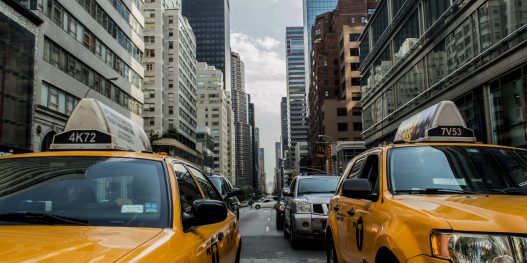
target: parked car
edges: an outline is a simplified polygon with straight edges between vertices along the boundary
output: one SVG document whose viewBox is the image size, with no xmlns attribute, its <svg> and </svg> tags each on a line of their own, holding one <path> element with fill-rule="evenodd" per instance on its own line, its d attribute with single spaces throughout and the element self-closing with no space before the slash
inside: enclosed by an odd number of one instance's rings
<svg viewBox="0 0 527 263">
<path fill-rule="evenodd" d="M 209 177 L 218 191 L 222 196 L 227 206 L 232 212 L 236 214 L 237 219 L 239 219 L 239 214 L 240 202 L 237 197 L 240 192 L 238 188 L 234 188 L 230 182 L 221 174 L 214 174 Z"/>
<path fill-rule="evenodd" d="M 276 202 L 272 199 L 261 199 L 253 203 L 253 207 L 257 209 L 264 208 L 273 208 L 275 203 Z"/>
<path fill-rule="evenodd" d="M 283 230 L 285 206 L 285 201 L 282 193 L 278 198 L 278 199 L 274 206 L 276 214 L 275 219 L 276 217 L 276 226 L 277 230 Z"/>
<path fill-rule="evenodd" d="M 292 180 L 290 188 L 286 188 L 283 192 L 284 196 L 289 196 L 286 200 L 284 215 L 284 237 L 289 239 L 292 248 L 297 248 L 299 239 L 324 239 L 328 213 L 328 204 L 335 191 L 340 178 L 337 176 L 297 176 Z"/>
</svg>

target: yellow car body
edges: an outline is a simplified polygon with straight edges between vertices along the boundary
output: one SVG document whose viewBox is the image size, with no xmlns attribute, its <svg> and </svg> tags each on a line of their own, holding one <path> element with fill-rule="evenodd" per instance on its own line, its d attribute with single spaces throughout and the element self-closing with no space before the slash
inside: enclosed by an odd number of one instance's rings
<svg viewBox="0 0 527 263">
<path fill-rule="evenodd" d="M 472 233 L 519 236 L 527 236 L 527 195 L 462 193 L 406 194 L 397 194 L 390 190 L 389 173 L 390 169 L 389 154 L 392 149 L 421 149 L 416 147 L 468 147 L 472 149 L 492 148 L 498 150 L 510 150 L 526 152 L 524 149 L 472 143 L 404 143 L 385 146 L 369 150 L 351 160 L 330 203 L 328 225 L 326 232 L 328 245 L 334 248 L 328 258 L 335 257 L 333 262 L 460 262 L 438 254 L 439 249 L 449 249 L 445 246 L 441 248 L 434 243 L 432 237 L 433 233 Z M 360 173 L 353 167 L 361 160 L 366 160 L 371 156 L 378 161 L 378 197 L 371 200 L 345 197 L 342 192 L 343 182 L 352 177 L 354 173 Z M 513 262 L 511 261 L 488 261 L 492 262 Z"/>
<path fill-rule="evenodd" d="M 165 168 L 168 185 L 169 215 L 169 226 L 164 228 L 112 226 L 25 224 L 14 224 L 0 220 L 0 261 L 5 262 L 183 262 L 235 262 L 239 256 L 241 244 L 238 222 L 235 215 L 231 212 L 227 212 L 227 217 L 222 222 L 200 226 L 190 230 L 185 230 L 182 221 L 182 211 L 178 184 L 173 167 L 174 163 L 183 164 L 187 167 L 193 167 L 187 162 L 170 157 L 160 155 L 121 151 L 59 151 L 14 155 L 0 158 L 0 167 L 5 160 L 19 160 L 27 158 L 99 157 L 122 158 L 132 160 L 153 160 L 161 163 Z M 196 180 L 193 170 L 189 170 L 192 177 Z M 200 187 L 202 196 L 204 190 Z"/>
</svg>

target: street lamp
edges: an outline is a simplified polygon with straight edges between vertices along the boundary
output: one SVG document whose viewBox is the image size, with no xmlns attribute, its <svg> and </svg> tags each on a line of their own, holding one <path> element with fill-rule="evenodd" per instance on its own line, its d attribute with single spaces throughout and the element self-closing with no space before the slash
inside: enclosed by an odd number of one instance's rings
<svg viewBox="0 0 527 263">
<path fill-rule="evenodd" d="M 106 78 L 100 79 L 95 82 L 93 86 L 95 86 L 99 85 L 100 82 L 104 80 L 114 81 L 118 79 L 118 77 L 109 77 L 111 78 Z M 84 98 L 86 98 L 89 93 L 92 89 L 93 88 L 89 86 L 89 87 L 85 94 Z"/>
<path fill-rule="evenodd" d="M 333 151 L 336 151 L 336 141 L 333 137 L 326 135 L 319 134 L 317 137 L 320 138 L 326 138 L 326 139 L 331 145 L 331 150 Z M 333 174 L 334 170 L 336 173 L 336 169 L 333 168 L 333 153 L 331 153 L 331 156 L 329 156 L 328 160 L 331 160 L 331 164 L 332 165 L 328 165 L 328 174 L 334 175 Z M 331 166 L 331 173 L 329 173 L 330 166 Z M 335 152 L 335 156 L 337 157 L 337 153 Z M 335 161 L 339 158 L 335 158 L 336 159 Z"/>
</svg>

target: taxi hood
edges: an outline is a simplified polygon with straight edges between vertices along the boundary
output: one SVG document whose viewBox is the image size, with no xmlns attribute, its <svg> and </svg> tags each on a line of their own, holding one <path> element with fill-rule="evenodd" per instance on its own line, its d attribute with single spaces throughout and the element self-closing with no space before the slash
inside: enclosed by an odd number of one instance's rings
<svg viewBox="0 0 527 263">
<path fill-rule="evenodd" d="M 492 232 L 501 233 L 518 233 L 527 234 L 527 207 L 524 205 L 527 201 L 527 196 L 521 195 L 403 195 L 399 196 L 395 196 L 396 201 L 404 205 L 434 217 L 444 219 L 451 226 L 454 231 Z"/>
<path fill-rule="evenodd" d="M 25 226 L 0 226 L 0 258 L 2 258 L 2 262 L 18 262 L 27 261 L 36 262 L 40 261 L 67 262 L 86 260 L 105 262 L 114 262 L 142 244 L 151 239 L 160 233 L 163 229 L 128 227 L 108 227 L 76 226 Z"/>
</svg>

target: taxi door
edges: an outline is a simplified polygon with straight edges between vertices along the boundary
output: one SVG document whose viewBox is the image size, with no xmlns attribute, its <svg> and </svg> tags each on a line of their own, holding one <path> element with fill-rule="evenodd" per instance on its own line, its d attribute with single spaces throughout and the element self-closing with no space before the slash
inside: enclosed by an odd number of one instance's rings
<svg viewBox="0 0 527 263">
<path fill-rule="evenodd" d="M 343 196 L 339 193 L 335 206 L 333 208 L 336 214 L 336 223 L 337 229 L 334 229 L 336 233 L 335 241 L 338 241 L 337 250 L 345 262 L 350 262 L 351 258 L 350 243 L 350 239 L 355 233 L 353 229 L 350 224 L 350 217 L 348 213 L 353 207 L 353 203 L 351 199 Z M 344 180 L 354 178 L 358 176 L 364 163 L 364 157 L 357 157 L 356 161 L 353 164 L 349 172 L 349 173 L 343 175 L 345 176 Z"/>
<path fill-rule="evenodd" d="M 381 178 L 380 173 L 380 151 L 373 151 L 365 159 L 363 166 L 360 173 L 359 178 L 369 179 L 371 186 L 373 195 L 377 196 L 376 200 L 370 200 L 346 198 L 349 203 L 349 210 L 346 210 L 348 217 L 348 249 L 351 253 L 349 262 L 374 262 L 375 253 L 374 242 L 384 218 L 386 218 L 379 214 L 380 198 L 380 182 Z"/>
<path fill-rule="evenodd" d="M 211 257 L 213 263 L 226 262 L 234 262 L 236 257 L 237 248 L 236 243 L 238 224 L 236 217 L 230 210 L 228 210 L 226 219 L 222 222 L 202 227 L 208 232 L 205 233 L 210 234 L 210 251 Z M 217 190 L 205 175 L 200 171 L 192 166 L 188 166 L 189 170 L 194 176 L 206 199 L 210 199 L 224 201 L 223 199 Z"/>
</svg>

